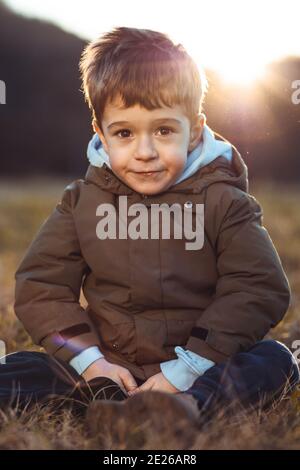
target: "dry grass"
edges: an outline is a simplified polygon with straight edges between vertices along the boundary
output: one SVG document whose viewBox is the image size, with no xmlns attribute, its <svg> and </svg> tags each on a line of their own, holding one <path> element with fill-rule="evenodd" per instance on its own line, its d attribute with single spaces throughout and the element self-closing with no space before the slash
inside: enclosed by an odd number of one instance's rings
<svg viewBox="0 0 300 470">
<path fill-rule="evenodd" d="M 145 417 L 145 421 L 141 423 L 141 428 L 136 428 L 123 420 L 114 432 L 103 432 L 90 436 L 88 424 L 82 419 L 76 418 L 67 410 L 54 414 L 50 408 L 35 406 L 19 415 L 12 409 L 0 411 L 0 449 L 182 449 L 227 449 L 300 449 L 300 399 L 295 392 L 292 398 L 283 400 L 275 409 L 265 413 L 254 412 L 239 416 L 235 421 L 229 421 L 220 415 L 215 421 L 201 428 L 190 428 L 189 423 L 183 423 L 181 428 L 175 432 L 171 425 L 162 435 L 157 435 L 155 426 Z M 63 181 L 45 181 L 37 180 L 26 184 L 19 182 L 1 183 L 0 188 L 0 338 L 6 342 L 8 353 L 20 350 L 41 350 L 31 340 L 14 314 L 13 307 L 14 285 L 14 272 L 25 250 L 38 228 L 58 201 L 64 187 L 69 182 Z M 300 338 L 300 213 L 298 205 L 300 198 L 300 191 L 294 188 L 269 184 L 261 184 L 251 188 L 251 192 L 261 203 L 264 209 L 264 224 L 267 228 L 279 253 L 288 276 L 293 294 L 292 304 L 285 318 L 268 336 L 284 342 L 290 349 L 293 341 Z"/>
</svg>

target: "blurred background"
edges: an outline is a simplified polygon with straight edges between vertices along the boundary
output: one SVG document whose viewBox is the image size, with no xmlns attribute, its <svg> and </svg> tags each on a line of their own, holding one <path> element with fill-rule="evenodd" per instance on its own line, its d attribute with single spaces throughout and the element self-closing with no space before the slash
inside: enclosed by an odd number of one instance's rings
<svg viewBox="0 0 300 470">
<path fill-rule="evenodd" d="M 145 2 L 135 0 L 107 2 L 88 0 L 84 2 L 21 0 L 0 1 L 0 83 L 5 84 L 5 104 L 0 104 L 0 338 L 6 341 L 8 350 L 35 348 L 13 314 L 14 274 L 17 265 L 37 230 L 59 201 L 64 187 L 74 179 L 83 177 L 87 168 L 86 147 L 92 135 L 91 116 L 82 94 L 78 65 L 81 53 L 87 42 L 115 26 L 130 26 L 159 30 L 168 34 L 176 42 L 182 43 L 198 63 L 205 68 L 209 86 L 204 105 L 208 125 L 234 144 L 240 151 L 249 169 L 250 191 L 264 207 L 264 222 L 280 255 L 293 291 L 293 301 L 285 320 L 272 334 L 291 345 L 293 339 L 300 339 L 300 186 L 300 81 L 300 30 L 299 25 L 300 1 L 287 0 L 283 3 L 227 0 L 196 1 L 188 0 L 179 4 L 169 0 Z"/>
</svg>

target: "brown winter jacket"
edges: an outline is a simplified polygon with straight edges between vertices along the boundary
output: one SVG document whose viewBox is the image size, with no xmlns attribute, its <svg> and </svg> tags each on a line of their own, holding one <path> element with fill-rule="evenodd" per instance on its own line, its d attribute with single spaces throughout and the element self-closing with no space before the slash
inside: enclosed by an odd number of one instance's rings
<svg viewBox="0 0 300 470">
<path fill-rule="evenodd" d="M 160 371 L 160 363 L 177 357 L 173 347 L 180 345 L 217 363 L 240 351 L 245 351 L 262 338 L 283 318 L 290 301 L 290 287 L 274 245 L 262 223 L 262 210 L 256 199 L 248 193 L 247 167 L 234 145 L 232 163 L 221 156 L 199 170 L 195 174 L 161 194 L 146 197 L 136 192 L 120 181 L 106 165 L 100 168 L 89 165 L 85 178 L 74 181 L 66 187 L 61 201 L 43 225 L 25 255 L 16 273 L 15 312 L 34 341 L 59 360 L 67 361 L 86 348 L 96 344 L 109 361 L 125 367 L 135 376 L 144 380 Z M 182 208 L 187 201 L 197 204 L 204 204 L 204 246 L 198 250 L 185 250 L 186 239 L 114 239 L 100 240 L 96 234 L 96 226 L 99 221 L 96 211 L 99 204 L 110 203 L 117 207 L 119 195 L 128 195 L 128 205 L 141 202 L 149 208 L 151 203 L 180 203 Z M 81 286 L 88 305 L 85 310 L 79 303 Z M 215 138 L 226 141 L 223 137 L 214 132 Z"/>
</svg>

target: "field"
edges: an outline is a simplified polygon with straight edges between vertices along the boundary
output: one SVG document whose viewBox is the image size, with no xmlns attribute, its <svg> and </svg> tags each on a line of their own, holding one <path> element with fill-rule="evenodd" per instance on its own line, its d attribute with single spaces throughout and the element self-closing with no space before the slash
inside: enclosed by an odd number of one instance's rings
<svg viewBox="0 0 300 470">
<path fill-rule="evenodd" d="M 180 431 L 175 432 L 171 422 L 177 417 L 164 417 L 166 421 L 159 436 L 155 431 L 154 424 L 145 417 L 145 421 L 140 428 L 135 427 L 132 423 L 121 419 L 118 429 L 108 429 L 103 422 L 103 431 L 96 435 L 89 434 L 87 423 L 83 420 L 77 420 L 67 411 L 54 416 L 51 410 L 36 408 L 24 412 L 18 417 L 13 409 L 0 411 L 0 449 L 183 449 L 300 449 L 300 400 L 297 390 L 290 399 L 283 400 L 275 409 L 265 413 L 253 413 L 229 423 L 221 418 L 202 429 L 190 429 L 189 423 L 183 423 Z M 28 181 L 0 181 L 0 339 L 6 343 L 6 354 L 25 349 L 35 351 L 41 350 L 38 346 L 34 345 L 21 324 L 16 318 L 13 311 L 14 291 L 14 272 L 32 238 L 41 224 L 59 201 L 62 190 L 69 181 L 63 180 L 43 180 L 39 178 Z M 284 319 L 268 336 L 280 340 L 292 349 L 293 342 L 300 339 L 300 213 L 299 209 L 300 189 L 268 182 L 250 186 L 250 191 L 262 204 L 264 211 L 264 224 L 268 231 L 280 256 L 292 289 L 292 304 Z"/>
</svg>

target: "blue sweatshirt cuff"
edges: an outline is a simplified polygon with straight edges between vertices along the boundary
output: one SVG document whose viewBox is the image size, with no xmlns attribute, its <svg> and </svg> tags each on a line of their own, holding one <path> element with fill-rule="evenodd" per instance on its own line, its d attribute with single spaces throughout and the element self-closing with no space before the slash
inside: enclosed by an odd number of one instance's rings
<svg viewBox="0 0 300 470">
<path fill-rule="evenodd" d="M 181 346 L 177 346 L 174 350 L 179 359 L 175 359 L 161 363 L 160 366 L 162 373 L 169 382 L 180 391 L 185 391 L 189 389 L 197 378 L 205 373 L 210 368 L 216 364 L 214 362 L 188 350 L 184 350 Z"/>
<path fill-rule="evenodd" d="M 97 346 L 93 346 L 86 349 L 76 356 L 69 361 L 69 363 L 77 372 L 80 375 L 94 362 L 99 359 L 105 356 L 102 354 Z"/>
</svg>

